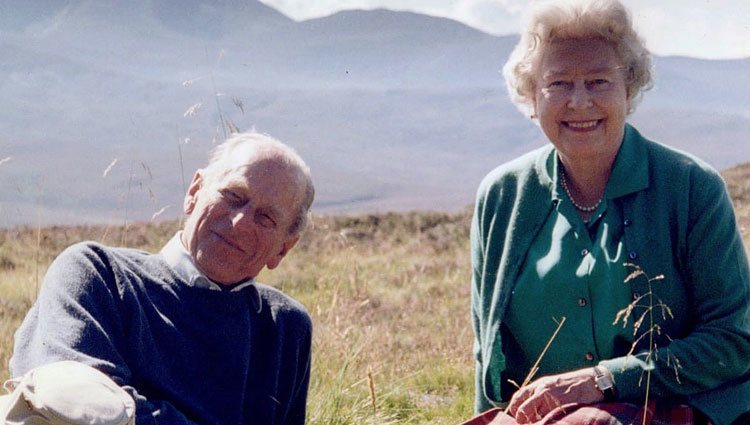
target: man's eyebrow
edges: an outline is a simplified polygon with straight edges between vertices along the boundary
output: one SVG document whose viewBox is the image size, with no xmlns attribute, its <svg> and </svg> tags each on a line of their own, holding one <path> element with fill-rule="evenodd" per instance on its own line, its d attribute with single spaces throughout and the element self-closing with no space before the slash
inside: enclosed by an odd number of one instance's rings
<svg viewBox="0 0 750 425">
<path fill-rule="evenodd" d="M 225 184 L 223 189 L 227 190 L 240 191 L 244 193 L 246 186 L 247 185 L 244 185 L 240 182 L 233 180 L 229 180 Z"/>
</svg>

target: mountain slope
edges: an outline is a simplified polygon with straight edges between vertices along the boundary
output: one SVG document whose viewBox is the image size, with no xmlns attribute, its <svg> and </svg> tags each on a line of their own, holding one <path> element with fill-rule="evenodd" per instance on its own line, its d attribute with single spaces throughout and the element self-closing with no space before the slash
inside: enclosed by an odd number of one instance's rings
<svg viewBox="0 0 750 425">
<path fill-rule="evenodd" d="M 318 188 L 316 211 L 345 212 L 420 209 L 455 210 L 470 204 L 478 181 L 493 167 L 546 142 L 540 130 L 509 103 L 499 70 L 518 37 L 493 37 L 454 21 L 406 12 L 382 10 L 345 12 L 298 23 L 255 0 L 99 2 L 92 0 L 45 1 L 38 10 L 21 0 L 7 0 L 0 5 L 13 13 L 0 16 L 0 20 L 11 23 L 0 27 L 1 73 L 0 85 L 0 163 L 0 224 L 143 220 L 167 206 L 161 217 L 178 217 L 185 180 L 204 162 L 207 151 L 224 136 L 219 120 L 227 118 L 244 130 L 255 128 L 292 144 L 310 163 Z M 655 58 L 657 81 L 631 120 L 648 137 L 695 153 L 721 169 L 750 159 L 747 143 L 750 135 L 750 60 L 708 61 L 685 58 Z M 106 177 L 103 172 L 116 159 Z"/>
</svg>

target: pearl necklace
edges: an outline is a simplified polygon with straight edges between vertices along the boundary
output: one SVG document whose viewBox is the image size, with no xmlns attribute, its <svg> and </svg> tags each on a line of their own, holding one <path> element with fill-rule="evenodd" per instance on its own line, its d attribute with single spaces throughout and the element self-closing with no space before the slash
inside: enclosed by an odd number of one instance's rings
<svg viewBox="0 0 750 425">
<path fill-rule="evenodd" d="M 561 179 L 561 184 L 564 190 L 572 203 L 576 209 L 582 212 L 587 213 L 591 213 L 596 210 L 602 201 L 602 197 L 600 197 L 594 205 L 590 206 L 584 206 L 577 203 L 568 187 L 565 169 L 561 164 L 559 168 Z"/>
</svg>

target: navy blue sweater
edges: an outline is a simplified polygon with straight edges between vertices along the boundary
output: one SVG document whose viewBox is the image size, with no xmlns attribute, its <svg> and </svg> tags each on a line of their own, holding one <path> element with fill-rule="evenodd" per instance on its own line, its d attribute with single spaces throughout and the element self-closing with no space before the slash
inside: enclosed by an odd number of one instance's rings
<svg viewBox="0 0 750 425">
<path fill-rule="evenodd" d="M 159 255 L 131 249 L 107 247 L 90 242 L 70 246 L 50 266 L 37 300 L 15 335 L 15 345 L 10 374 L 18 376 L 39 365 L 65 359 L 80 361 L 106 373 L 135 398 L 137 424 L 303 424 L 310 369 L 311 323 L 308 315 L 300 304 L 275 289 L 257 283 L 237 292 L 227 292 L 191 287 L 181 280 Z"/>
</svg>

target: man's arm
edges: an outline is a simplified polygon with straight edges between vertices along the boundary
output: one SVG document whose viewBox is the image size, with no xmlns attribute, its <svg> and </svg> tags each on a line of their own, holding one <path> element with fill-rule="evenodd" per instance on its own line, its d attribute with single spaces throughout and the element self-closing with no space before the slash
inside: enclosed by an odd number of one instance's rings
<svg viewBox="0 0 750 425">
<path fill-rule="evenodd" d="M 262 364 L 266 374 L 255 378 L 256 382 L 274 382 L 277 387 L 273 397 L 283 405 L 283 415 L 277 420 L 268 417 L 267 421 L 277 421 L 284 425 L 304 425 L 306 417 L 306 407 L 311 367 L 312 331 L 312 320 L 302 305 L 290 297 L 273 288 L 258 283 L 258 288 L 264 303 L 259 321 L 255 323 L 254 328 L 261 333 L 255 335 L 255 342 L 265 345 L 267 349 L 256 358 L 256 364 Z M 268 398 L 264 384 L 255 389 L 263 393 L 259 399 Z"/>
<path fill-rule="evenodd" d="M 15 335 L 14 353 L 10 363 L 12 376 L 20 376 L 37 366 L 61 360 L 74 360 L 95 368 L 105 373 L 133 397 L 136 403 L 137 424 L 195 424 L 166 400 L 148 400 L 134 388 L 132 382 L 132 373 L 126 361 L 128 345 L 126 337 L 127 317 L 123 291 L 116 284 L 112 265 L 101 248 L 91 245 L 77 244 L 64 251 L 50 266 L 36 302 L 29 312 Z"/>
<path fill-rule="evenodd" d="M 303 376 L 299 380 L 299 385 L 290 403 L 288 419 L 285 421 L 286 425 L 304 425 L 306 417 L 306 406 L 310 375 L 311 361 L 310 351 L 308 347 L 307 356 L 303 356 L 299 359 L 301 364 L 299 370 L 303 372 Z M 306 344 L 309 348 L 310 344 Z"/>
</svg>

